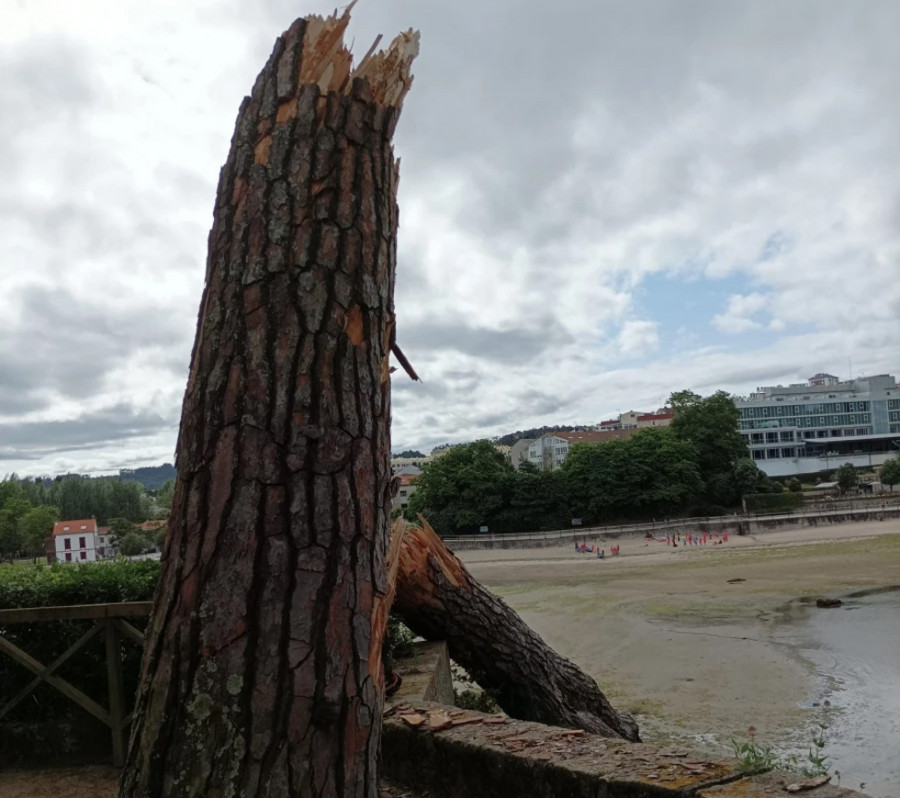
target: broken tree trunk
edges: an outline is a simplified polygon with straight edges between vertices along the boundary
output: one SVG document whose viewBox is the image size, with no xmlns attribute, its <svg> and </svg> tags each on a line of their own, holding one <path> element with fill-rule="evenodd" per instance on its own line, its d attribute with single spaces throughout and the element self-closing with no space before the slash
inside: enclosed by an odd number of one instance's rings
<svg viewBox="0 0 900 798">
<path fill-rule="evenodd" d="M 639 741 L 638 727 L 629 714 L 615 711 L 594 681 L 577 666 L 559 655 L 504 602 L 479 584 L 421 516 L 422 528 L 409 527 L 402 530 L 402 541 L 394 610 L 414 632 L 430 640 L 446 640 L 451 657 L 471 674 L 482 687 L 491 691 L 502 708 L 512 717 L 554 725 L 577 728 L 601 735 Z"/>
<path fill-rule="evenodd" d="M 355 70 L 343 41 L 349 9 L 340 16 L 300 19 L 280 39 L 239 113 L 230 152 L 220 177 L 208 254 L 206 281 L 182 417 L 177 456 L 178 476 L 160 580 L 147 636 L 133 732 L 120 795 L 129 798 L 192 796 L 376 796 L 383 688 L 377 606 L 384 600 L 390 512 L 390 393 L 388 360 L 393 331 L 397 168 L 390 143 L 417 50 L 418 34 L 399 35 L 386 53 L 369 54 Z"/>
</svg>

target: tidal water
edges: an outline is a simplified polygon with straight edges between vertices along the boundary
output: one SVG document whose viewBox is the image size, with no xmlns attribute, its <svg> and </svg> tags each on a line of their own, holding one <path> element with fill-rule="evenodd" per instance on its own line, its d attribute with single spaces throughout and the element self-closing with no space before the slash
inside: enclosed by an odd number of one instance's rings
<svg viewBox="0 0 900 798">
<path fill-rule="evenodd" d="M 827 722 L 824 753 L 829 757 L 829 770 L 840 774 L 840 786 L 861 791 L 875 798 L 900 798 L 900 590 L 845 597 L 841 608 L 823 609 L 808 606 L 796 608 L 791 624 L 800 656 L 813 665 L 817 678 L 816 692 L 804 706 L 808 706 Z M 836 775 L 831 783 L 839 783 Z"/>
</svg>

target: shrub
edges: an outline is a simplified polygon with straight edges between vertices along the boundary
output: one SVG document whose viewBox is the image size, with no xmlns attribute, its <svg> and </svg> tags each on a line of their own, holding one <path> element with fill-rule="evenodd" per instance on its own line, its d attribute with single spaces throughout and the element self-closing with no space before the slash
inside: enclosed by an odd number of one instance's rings
<svg viewBox="0 0 900 798">
<path fill-rule="evenodd" d="M 751 494 L 744 496 L 747 512 L 787 512 L 803 507 L 803 494 L 795 492 L 783 492 L 781 493 Z"/>
<path fill-rule="evenodd" d="M 388 626 L 382 648 L 382 659 L 387 673 L 392 670 L 395 660 L 413 656 L 414 650 L 413 642 L 417 636 L 395 615 L 391 614 L 388 619 Z"/>
</svg>

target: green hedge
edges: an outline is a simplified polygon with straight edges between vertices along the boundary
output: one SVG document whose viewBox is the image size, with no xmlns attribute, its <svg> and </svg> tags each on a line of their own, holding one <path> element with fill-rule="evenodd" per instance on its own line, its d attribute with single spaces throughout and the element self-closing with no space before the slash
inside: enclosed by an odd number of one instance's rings
<svg viewBox="0 0 900 798">
<path fill-rule="evenodd" d="M 0 565 L 0 608 L 55 606 L 151 600 L 160 569 L 160 562 L 120 560 L 90 564 Z M 56 621 L 42 623 L 0 624 L 0 635 L 17 645 L 45 665 L 52 662 L 90 628 L 92 621 Z M 108 705 L 104 640 L 99 634 L 61 667 L 57 673 L 104 706 Z M 2 724 L 44 722 L 51 718 L 62 720 L 84 716 L 84 711 L 48 685 L 42 683 L 32 694 L 3 719 Z M 0 654 L 0 706 L 33 679 L 33 674 L 4 655 Z M 134 695 L 138 683 L 141 649 L 130 641 L 123 641 L 122 650 L 126 696 Z M 143 628 L 145 619 L 133 619 L 134 625 Z"/>
<path fill-rule="evenodd" d="M 783 492 L 781 493 L 751 494 L 743 496 L 747 512 L 787 512 L 802 508 L 804 500 L 803 494 L 794 492 Z"/>
</svg>

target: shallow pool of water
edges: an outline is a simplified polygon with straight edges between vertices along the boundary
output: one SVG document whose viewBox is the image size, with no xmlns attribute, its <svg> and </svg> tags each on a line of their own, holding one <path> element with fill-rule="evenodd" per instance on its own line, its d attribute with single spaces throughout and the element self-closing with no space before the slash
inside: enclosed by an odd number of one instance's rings
<svg viewBox="0 0 900 798">
<path fill-rule="evenodd" d="M 825 753 L 829 758 L 830 770 L 840 772 L 840 786 L 862 791 L 875 798 L 900 798 L 900 590 L 844 599 L 843 607 L 831 609 L 808 607 L 800 609 L 793 625 L 798 634 L 798 653 L 814 667 L 818 680 L 817 696 L 806 705 L 828 706 Z"/>
</svg>

